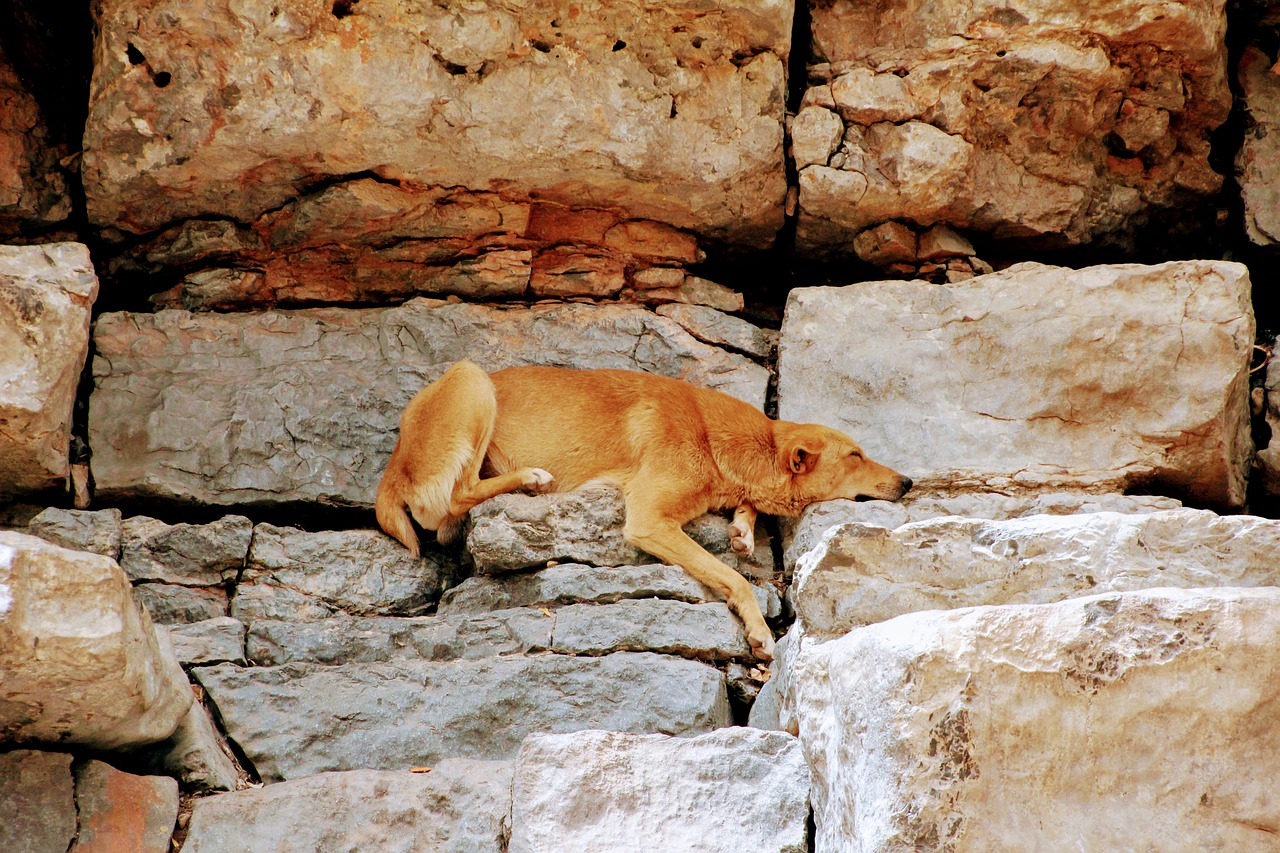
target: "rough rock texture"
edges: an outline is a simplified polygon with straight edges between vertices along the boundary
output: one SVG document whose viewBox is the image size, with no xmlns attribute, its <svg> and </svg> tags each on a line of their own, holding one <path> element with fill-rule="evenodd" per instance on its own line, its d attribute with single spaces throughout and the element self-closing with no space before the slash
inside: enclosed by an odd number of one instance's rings
<svg viewBox="0 0 1280 853">
<path fill-rule="evenodd" d="M 167 626 L 177 659 L 185 666 L 214 664 L 224 662 L 245 663 L 245 625 L 235 618 L 223 616 L 191 623 Z"/>
<path fill-rule="evenodd" d="M 525 741 L 515 763 L 510 853 L 587 853 L 591 851 L 696 851 L 732 853 L 803 853 L 808 850 L 809 774 L 798 741 L 786 734 L 733 727 L 689 739 L 595 731 L 533 736 Z"/>
<path fill-rule="evenodd" d="M 707 343 L 739 351 L 759 359 L 768 359 L 776 343 L 777 335 L 775 331 L 758 327 L 746 321 L 702 305 L 672 303 L 662 305 L 655 310 L 661 315 L 673 319 L 698 339 Z"/>
<path fill-rule="evenodd" d="M 1262 493 L 1272 497 L 1280 496 L 1280 359 L 1271 358 L 1264 375 L 1263 392 L 1264 398 L 1262 415 L 1272 434 L 1267 447 L 1258 449 L 1255 458 L 1255 473 Z M 1274 353 L 1278 349 L 1279 339 L 1270 342 Z"/>
<path fill-rule="evenodd" d="M 1053 1 L 1015 8 L 996 2 L 926 4 L 920 0 L 869 4 L 840 0 L 810 3 L 815 55 L 823 61 L 810 69 L 810 87 L 793 128 L 793 145 L 799 169 L 799 244 L 810 251 L 846 251 L 857 233 L 894 219 L 922 229 L 937 223 L 1048 248 L 1098 241 L 1119 242 L 1154 211 L 1169 210 L 1216 193 L 1223 179 L 1209 165 L 1210 135 L 1226 118 L 1232 101 L 1226 79 L 1225 4 L 1219 0 L 1170 5 L 1151 0 L 1131 0 L 1101 8 Z"/>
<path fill-rule="evenodd" d="M 1057 516 L 1101 512 L 1144 513 L 1182 508 L 1177 499 L 1155 496 L 1059 492 L 1035 495 L 1011 496 L 994 493 L 965 493 L 947 497 L 925 496 L 913 499 L 910 492 L 906 499 L 898 502 L 836 500 L 810 505 L 798 519 L 782 519 L 785 565 L 789 573 L 793 571 L 799 558 L 816 548 L 826 533 L 835 527 L 851 523 L 866 524 L 891 529 L 910 523 L 946 516 L 999 520 L 1041 515 Z"/>
<path fill-rule="evenodd" d="M 723 603 L 692 604 L 683 602 L 652 600 L 626 600 L 610 605 L 575 604 L 555 611 L 552 638 L 552 650 L 563 654 L 598 655 L 620 650 L 652 651 L 710 660 L 724 660 L 750 657 L 751 653 L 740 623 Z"/>
<path fill-rule="evenodd" d="M 1249 516 L 1220 516 L 1208 511 L 1185 509 L 1141 514 L 1102 513 L 1066 516 L 1034 516 L 1004 521 L 946 517 L 910 524 L 891 530 L 857 523 L 835 527 L 814 550 L 798 561 L 791 598 L 799 622 L 808 636 L 829 637 L 908 612 L 985 605 L 1046 603 L 1083 595 L 1163 587 L 1280 586 L 1280 568 L 1274 558 L 1280 550 L 1280 522 Z"/>
<path fill-rule="evenodd" d="M 856 631 L 803 652 L 796 672 L 800 737 L 812 772 L 818 851 L 919 849 L 1164 849 L 1175 839 L 1179 849 L 1273 849 L 1280 816 L 1275 769 L 1258 761 L 1280 748 L 1275 708 L 1280 704 L 1280 590 L 1194 590 L 1161 590 L 1096 596 L 1049 605 L 994 607 L 915 613 Z"/>
<path fill-rule="evenodd" d="M 357 615 L 380 614 L 413 615 L 423 612 L 438 599 L 443 581 L 457 570 L 441 552 L 426 549 L 422 558 L 414 558 L 403 546 L 376 530 L 308 532 L 295 528 L 261 524 L 255 527 L 252 548 L 232 606 L 232 615 L 242 619 L 265 618 L 320 619 L 338 611 Z"/>
<path fill-rule="evenodd" d="M 447 758 L 423 773 L 359 770 L 329 773 L 196 801 L 183 853 L 254 853 L 265 850 L 287 853 L 348 850 L 438 853 L 504 853 L 509 830 L 511 763 Z"/>
<path fill-rule="evenodd" d="M 8 853 L 66 853 L 76 833 L 77 817 L 70 754 L 29 750 L 15 750 L 0 753 L 0 848 Z"/>
<path fill-rule="evenodd" d="M 88 352 L 90 312 L 99 286 L 86 246 L 76 243 L 56 243 L 37 246 L 0 246 L 0 500 L 28 493 L 48 492 L 64 488 L 70 472 L 69 451 L 73 402 Z M 4 127 L 0 123 L 0 176 L 3 172 Z M 0 177 L 0 200 L 3 196 L 3 181 Z"/>
<path fill-rule="evenodd" d="M 95 389 L 91 398 L 89 428 L 98 497 L 107 500 L 129 497 L 180 498 L 218 505 L 310 501 L 368 507 L 395 441 L 400 413 L 413 395 L 458 359 L 471 358 L 487 370 L 526 364 L 640 369 L 711 386 L 763 407 L 768 372 L 748 359 L 699 343 L 673 321 L 634 306 L 550 305 L 504 310 L 486 306 L 415 300 L 393 309 L 330 309 L 252 314 L 191 314 L 184 311 L 103 314 L 95 324 Z"/>
<path fill-rule="evenodd" d="M 165 776 L 139 776 L 122 772 L 100 761 L 88 760 L 75 766 L 76 801 L 79 817 L 79 830 L 76 842 L 67 853 L 171 853 L 170 841 L 178 813 L 178 785 L 176 780 Z"/>
<path fill-rule="evenodd" d="M 173 584 L 155 583 L 139 583 L 134 585 L 134 598 L 150 615 L 155 623 L 165 625 L 176 625 L 194 623 L 227 616 L 230 599 L 225 589 L 218 587 L 191 587 Z"/>
<path fill-rule="evenodd" d="M 919 282 L 876 282 L 840 288 L 804 288 L 791 291 L 780 345 L 778 406 L 782 419 L 823 422 L 852 434 L 872 457 L 913 477 L 919 490 L 1050 491 L 1063 489 L 1156 491 L 1220 507 L 1241 506 L 1252 443 L 1249 433 L 1248 364 L 1255 333 L 1247 269 L 1231 262 L 1193 261 L 1148 266 L 1120 265 L 1071 270 L 1027 263 L 945 288 Z"/>
<path fill-rule="evenodd" d="M 172 776 L 180 780 L 186 788 L 199 791 L 220 791 L 233 790 L 240 785 L 242 775 L 231 757 L 229 748 L 215 726 L 207 709 L 199 702 L 195 702 L 172 736 L 148 749 L 145 763 L 153 773 Z"/>
<path fill-rule="evenodd" d="M 0 732 L 7 741 L 79 744 L 104 750 L 152 743 L 170 736 L 192 702 L 192 692 L 164 632 L 154 630 L 149 617 L 135 605 L 127 578 L 112 559 L 65 549 L 24 534 L 0 531 Z"/>
<path fill-rule="evenodd" d="M 66 148 L 53 142 L 47 124 L 33 95 L 23 84 L 0 46 L 0 239 L 9 239 L 53 225 L 66 219 L 71 214 L 71 202 L 65 174 L 58 168 L 58 160 L 69 153 Z"/>
<path fill-rule="evenodd" d="M 123 521 L 120 564 L 132 582 L 160 582 L 180 585 L 214 587 L 236 580 L 245 563 L 253 533 L 253 524 L 247 517 L 231 515 L 209 524 L 169 524 L 144 516 L 131 517 Z"/>
<path fill-rule="evenodd" d="M 624 540 L 625 507 L 620 491 L 611 487 L 593 487 L 570 492 L 531 496 L 515 493 L 495 497 L 472 509 L 466 545 L 478 572 L 489 574 L 521 570 L 555 561 L 611 566 L 638 565 L 653 558 Z M 719 559 L 749 577 L 771 579 L 776 573 L 768 533 L 757 523 L 755 552 L 744 559 L 733 552 L 730 542 L 729 519 L 719 514 L 708 514 L 687 524 L 685 532 Z"/>
<path fill-rule="evenodd" d="M 27 533 L 68 549 L 100 554 L 118 561 L 121 555 L 122 528 L 122 512 L 115 508 L 93 511 L 48 508 L 39 513 L 27 526 Z"/>
<path fill-rule="evenodd" d="M 1238 67 L 1238 78 L 1244 91 L 1244 100 L 1250 123 L 1237 159 L 1238 178 L 1244 203 L 1246 232 L 1250 240 L 1258 245 L 1274 247 L 1280 243 L 1280 69 L 1280 64 L 1257 47 L 1246 47 Z"/>
<path fill-rule="evenodd" d="M 645 653 L 621 653 L 595 658 L 578 658 L 555 655 L 434 662 L 411 661 L 324 666 L 301 664 L 243 669 L 228 664 L 192 670 L 216 707 L 230 737 L 239 745 L 265 782 L 296 778 L 324 771 L 359 768 L 392 769 L 432 764 L 446 756 L 498 759 L 511 757 L 527 733 L 598 729 L 690 735 L 726 726 L 731 719 L 722 675 L 704 663 Z"/>
<path fill-rule="evenodd" d="M 147 252 L 149 262 L 177 266 L 196 261 L 219 274 L 266 276 L 268 288 L 290 287 L 314 277 L 360 288 L 429 265 L 423 279 L 493 249 L 537 251 L 531 285 L 539 295 L 562 295 L 558 286 L 538 287 L 538 266 L 551 278 L 591 278 L 604 268 L 645 258 L 658 233 L 683 229 L 708 238 L 765 247 L 783 222 L 785 61 L 789 49 L 792 3 L 764 0 L 713 8 L 680 3 L 585 3 L 569 8 L 547 0 L 517 6 L 486 1 L 455 8 L 309 0 L 283 12 L 267 3 L 231 6 L 159 0 L 108 0 L 101 9 L 83 164 L 89 219 L 97 225 L 141 235 L 171 229 Z"/>
</svg>

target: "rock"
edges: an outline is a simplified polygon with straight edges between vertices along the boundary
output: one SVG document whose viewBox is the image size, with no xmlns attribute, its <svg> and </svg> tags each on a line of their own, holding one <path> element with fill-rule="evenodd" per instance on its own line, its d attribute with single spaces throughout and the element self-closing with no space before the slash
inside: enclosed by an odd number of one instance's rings
<svg viewBox="0 0 1280 853">
<path fill-rule="evenodd" d="M 238 620 L 226 615 L 196 622 L 169 626 L 168 630 L 178 661 L 186 666 L 206 665 L 224 662 L 245 663 L 245 625 Z"/>
<path fill-rule="evenodd" d="M 280 613 L 301 619 L 322 618 L 338 611 L 356 615 L 417 615 L 433 605 L 439 596 L 443 581 L 455 572 L 450 560 L 439 550 L 424 549 L 424 557 L 414 558 L 403 546 L 376 530 L 308 532 L 295 528 L 261 524 L 255 528 L 252 548 L 232 605 L 232 615 L 248 621 L 260 618 L 280 618 Z"/>
<path fill-rule="evenodd" d="M 1241 506 L 1251 450 L 1247 375 L 1254 334 L 1247 270 L 1238 264 L 1193 260 L 1152 266 L 1120 265 L 1071 270 L 1027 263 L 945 288 L 919 282 L 879 282 L 839 288 L 802 288 L 791 291 L 780 344 L 778 394 L 782 419 L 822 422 L 852 434 L 871 457 L 913 477 L 917 493 L 965 491 L 1038 492 L 1063 490 L 1160 492 L 1222 509 Z M 842 352 L 837 364 L 828 355 Z"/>
<path fill-rule="evenodd" d="M 694 603 L 720 600 L 720 596 L 696 581 L 681 568 L 657 564 L 637 566 L 595 567 L 577 564 L 559 564 L 536 571 L 492 577 L 472 577 L 443 594 L 438 611 L 441 616 L 479 613 L 517 607 L 542 607 L 560 604 L 583 603 L 606 604 L 629 599 L 666 599 Z M 772 585 L 752 586 L 762 611 L 767 618 L 775 618 L 781 614 L 781 603 Z"/>
<path fill-rule="evenodd" d="M 99 288 L 87 247 L 77 243 L 55 243 L 36 246 L 0 246 L 0 376 L 7 377 L 0 387 L 0 500 L 64 490 L 70 473 L 69 452 L 73 404 L 88 352 L 90 312 Z M 3 205 L 3 178 L 0 174 L 0 213 Z M 0 79 L 6 70 L 0 57 Z M 0 173 L 5 168 L 0 153 Z M 0 126 L 0 141 L 6 135 Z"/>
<path fill-rule="evenodd" d="M 512 757 L 527 733 L 562 732 L 589 728 L 690 735 L 729 725 L 729 711 L 722 674 L 704 663 L 645 653 L 618 653 L 598 658 L 578 658 L 555 655 L 433 662 L 413 661 L 326 666 L 301 664 L 243 669 L 227 664 L 192 670 L 218 709 L 229 736 L 238 744 L 264 781 L 291 779 L 326 771 L 357 768 L 388 769 L 431 765 L 445 756 L 494 759 Z"/>
<path fill-rule="evenodd" d="M 967 258 L 975 254 L 972 244 L 965 238 L 946 225 L 936 225 L 919 235 L 918 258 L 922 261 L 940 261 L 955 258 Z"/>
<path fill-rule="evenodd" d="M 77 817 L 70 754 L 19 749 L 0 753 L 0 848 L 11 853 L 67 853 L 77 831 Z"/>
<path fill-rule="evenodd" d="M 138 776 L 122 772 L 100 761 L 88 760 L 75 766 L 76 801 L 79 817 L 79 837 L 67 853 L 171 853 L 170 841 L 178 814 L 178 785 L 174 779 L 162 776 Z"/>
<path fill-rule="evenodd" d="M 619 651 L 651 651 L 717 661 L 752 657 L 741 624 L 723 603 L 692 604 L 683 602 L 652 600 L 624 600 L 612 605 L 574 604 L 555 611 L 552 633 L 552 652 L 577 655 L 599 655 Z"/>
<path fill-rule="evenodd" d="M 70 153 L 65 146 L 53 142 L 48 125 L 32 92 L 23 83 L 4 51 L 0 48 L 0 148 L 0 238 L 11 239 L 30 232 L 35 232 L 66 220 L 71 215 L 71 201 L 66 176 L 59 168 L 58 160 Z"/>
<path fill-rule="evenodd" d="M 446 759 L 423 773 L 359 770 L 323 774 L 195 801 L 184 853 L 251 853 L 267 849 L 284 853 L 341 850 L 419 851 L 423 853 L 501 853 L 506 850 L 510 807 L 511 762 Z"/>
<path fill-rule="evenodd" d="M 640 300 L 649 304 L 680 303 L 705 306 L 724 312 L 735 312 L 742 311 L 745 305 L 744 298 L 741 294 L 723 285 L 693 276 L 686 276 L 682 285 L 675 288 L 653 288 L 641 291 L 637 295 Z"/>
<path fill-rule="evenodd" d="M 916 259 L 918 250 L 918 239 L 915 232 L 901 223 L 890 221 L 866 230 L 858 234 L 853 243 L 854 251 L 860 259 L 877 266 L 886 266 L 896 263 L 912 264 Z"/>
<path fill-rule="evenodd" d="M 153 518 L 137 516 L 124 520 L 120 564 L 132 582 L 158 582 L 191 586 L 217 587 L 236 580 L 244 566 L 253 532 L 253 524 L 247 517 L 231 515 L 210 524 L 168 524 Z"/>
<path fill-rule="evenodd" d="M 852 523 L 832 529 L 812 552 L 799 560 L 791 593 L 798 620 L 810 637 L 828 637 L 912 611 L 987 605 L 1047 603 L 1084 595 L 1165 587 L 1280 586 L 1280 572 L 1272 558 L 1280 547 L 1280 522 L 1249 516 L 1220 516 L 1208 511 L 1183 509 L 1142 514 L 1099 513 L 1056 517 L 1037 516 L 1001 521 L 946 517 L 905 525 L 893 530 Z"/>
<path fill-rule="evenodd" d="M 832 111 L 816 105 L 809 105 L 802 108 L 794 118 L 791 130 L 792 154 L 797 168 L 802 169 L 810 165 L 827 165 L 831 156 L 838 148 L 843 138 L 844 125 L 839 115 Z"/>
<path fill-rule="evenodd" d="M 89 433 L 99 500 L 134 498 L 190 500 L 216 505 L 314 502 L 368 507 L 395 441 L 400 413 L 413 395 L 459 358 L 471 358 L 488 370 L 533 363 L 649 370 L 726 391 L 763 407 L 768 374 L 763 366 L 698 342 L 673 321 L 632 305 L 551 305 L 509 309 L 415 300 L 393 309 L 328 309 L 250 314 L 193 314 L 183 311 L 102 314 L 95 325 L 95 389 L 90 399 Z"/>
<path fill-rule="evenodd" d="M 176 777 L 188 789 L 205 792 L 235 790 L 245 780 L 230 754 L 230 749 L 212 721 L 209 711 L 199 702 L 195 702 L 171 737 L 146 750 L 144 763 L 150 772 Z"/>
<path fill-rule="evenodd" d="M 1267 426 L 1272 433 L 1267 447 L 1259 449 L 1255 457 L 1257 482 L 1262 494 L 1272 497 L 1280 495 L 1280 439 L 1280 408 L 1280 361 L 1272 357 L 1265 368 L 1263 387 L 1263 409 L 1261 413 Z M 1276 341 L 1271 341 L 1272 352 L 1280 351 Z"/>
<path fill-rule="evenodd" d="M 673 319 L 697 339 L 706 343 L 735 350 L 760 359 L 768 358 L 776 342 L 776 333 L 756 326 L 748 322 L 705 306 L 676 303 L 660 305 L 656 310 L 658 314 Z"/>
<path fill-rule="evenodd" d="M 688 738 L 595 731 L 531 736 L 525 741 L 515 762 L 510 853 L 572 853 L 576 851 L 618 850 L 781 851 L 799 853 L 808 850 L 809 774 L 797 740 L 783 733 L 734 728 Z"/>
<path fill-rule="evenodd" d="M 1236 162 L 1245 211 L 1245 228 L 1248 237 L 1254 244 L 1273 247 L 1280 243 L 1280 75 L 1270 57 L 1257 47 L 1247 46 L 1238 65 L 1238 78 L 1244 91 L 1244 104 L 1251 120 Z"/>
<path fill-rule="evenodd" d="M 1053 604 L 920 612 L 854 631 L 842 638 L 807 648 L 796 668 L 800 738 L 812 772 L 818 850 L 948 848 L 960 850 L 1021 849 L 1161 849 L 1175 839 L 1181 849 L 1260 849 L 1270 847 L 1277 814 L 1272 775 L 1256 773 L 1258 756 L 1271 754 L 1276 742 L 1280 590 L 1207 589 L 1114 593 Z"/>
<path fill-rule="evenodd" d="M 783 519 L 784 563 L 788 572 L 793 572 L 799 559 L 817 547 L 828 530 L 845 524 L 856 523 L 892 529 L 910 523 L 946 516 L 999 520 L 1041 515 L 1059 516 L 1101 512 L 1144 513 L 1182 508 L 1176 499 L 1154 496 L 1060 492 L 1035 495 L 1010 496 L 994 493 L 964 493 L 952 496 L 924 496 L 913 499 L 911 493 L 900 502 L 835 500 L 810 505 L 798 519 Z"/>
<path fill-rule="evenodd" d="M 609 566 L 639 565 L 653 558 L 626 542 L 623 535 L 625 507 L 619 490 L 601 485 L 570 492 L 531 496 L 515 493 L 497 496 L 471 510 L 466 547 L 479 573 L 490 574 L 521 570 L 554 562 L 570 562 Z M 769 536 L 757 524 L 755 552 L 745 559 L 735 555 L 730 544 L 729 519 L 715 513 L 705 515 L 686 525 L 686 533 L 715 556 L 748 577 L 770 579 L 775 575 Z"/>
<path fill-rule="evenodd" d="M 134 599 L 148 612 L 154 622 L 169 626 L 201 622 L 227 616 L 229 607 L 229 598 L 225 589 L 218 587 L 191 587 L 174 584 L 154 583 L 139 583 L 133 586 Z"/>
<path fill-rule="evenodd" d="M 843 119 L 841 148 L 828 158 L 797 157 L 799 192 L 798 246 L 806 254 L 845 254 L 857 234 L 891 220 L 925 227 L 937 224 L 1046 249 L 1100 242 L 1127 244 L 1152 217 L 1168 216 L 1217 194 L 1222 180 L 1209 163 L 1211 135 L 1227 117 L 1232 102 L 1226 75 L 1224 3 L 1181 6 L 1171 14 L 1155 0 L 1134 0 L 1103 10 L 1087 6 L 1015 9 L 947 3 L 923 13 L 917 0 L 894 0 L 886 6 L 810 2 L 814 56 L 824 64 L 811 66 L 807 109 L 824 108 Z"/>
<path fill-rule="evenodd" d="M 0 731 L 8 742 L 75 744 L 105 750 L 141 745 L 164 739 L 172 733 L 193 701 L 189 685 L 165 635 L 156 633 L 149 617 L 134 604 L 128 580 L 113 560 L 102 556 L 63 549 L 22 533 L 0 532 Z"/>
<path fill-rule="evenodd" d="M 48 508 L 39 513 L 27 526 L 27 533 L 65 548 L 99 554 L 119 561 L 122 541 L 122 515 L 120 510 L 113 508 L 95 511 L 71 510 L 56 508 Z"/>
</svg>

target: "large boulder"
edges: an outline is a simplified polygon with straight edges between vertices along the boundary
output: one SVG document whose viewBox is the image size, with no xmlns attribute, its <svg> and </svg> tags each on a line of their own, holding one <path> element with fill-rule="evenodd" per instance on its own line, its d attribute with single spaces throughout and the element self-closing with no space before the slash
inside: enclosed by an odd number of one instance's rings
<svg viewBox="0 0 1280 853">
<path fill-rule="evenodd" d="M 0 531 L 0 736 L 11 742 L 76 744 L 102 750 L 132 747 L 162 740 L 171 735 L 193 702 L 192 691 L 167 638 L 135 604 L 127 578 L 115 561 L 103 556 L 68 550 L 24 534 Z"/>
<path fill-rule="evenodd" d="M 919 612 L 860 629 L 801 651 L 795 674 L 799 733 L 812 773 L 818 851 L 941 849 L 972 851 L 1000 849 L 1275 849 L 1274 829 L 1280 822 L 1276 770 L 1260 758 L 1280 750 L 1276 711 L 1280 703 L 1280 589 L 1114 592 L 1055 604 Z"/>
<path fill-rule="evenodd" d="M 1238 78 L 1244 91 L 1244 105 L 1251 120 L 1237 158 L 1238 178 L 1244 205 L 1246 234 L 1252 242 L 1261 246 L 1275 247 L 1280 244 L 1280 63 L 1256 46 L 1245 48 L 1238 67 Z"/>
<path fill-rule="evenodd" d="M 75 242 L 32 246 L 0 246 L 0 377 L 5 377 L 0 384 L 0 500 L 30 493 L 51 492 L 65 488 L 70 472 L 69 448 L 75 396 L 88 353 L 90 313 L 99 287 L 87 247 Z"/>
<path fill-rule="evenodd" d="M 768 371 L 753 362 L 696 341 L 675 322 L 634 306 L 549 305 L 512 309 L 418 299 L 392 309 L 322 309 L 244 314 L 194 314 L 174 309 L 150 314 L 104 314 L 95 324 L 94 392 L 91 397 L 89 428 L 97 493 L 102 499 L 155 498 L 194 500 L 211 504 L 314 502 L 371 507 L 378 479 L 393 448 L 400 414 L 413 395 L 457 360 L 468 357 L 489 371 L 529 363 L 647 370 L 722 390 L 763 407 Z"/>
<path fill-rule="evenodd" d="M 803 853 L 808 850 L 809 774 L 798 741 L 783 733 L 733 727 L 691 738 L 595 731 L 530 736 L 515 761 L 510 853 L 588 853 L 599 850 L 698 851 L 705 853 Z"/>
<path fill-rule="evenodd" d="M 811 252 L 840 252 L 875 247 L 878 241 L 856 239 L 862 233 L 889 222 L 905 232 L 903 262 L 917 260 L 916 232 L 939 223 L 973 233 L 1053 247 L 1122 240 L 1155 215 L 1214 195 L 1223 181 L 1209 164 L 1211 134 L 1227 117 L 1232 102 L 1226 76 L 1225 3 L 1219 0 L 1169 6 L 1157 0 L 1128 0 L 1103 7 L 1047 0 L 1014 8 L 993 1 L 925 3 L 921 0 L 893 0 L 879 4 L 811 1 L 814 64 L 809 71 L 810 85 L 793 126 L 793 150 L 799 172 L 799 246 Z"/>
<path fill-rule="evenodd" d="M 1205 505 L 1234 509 L 1243 503 L 1251 453 L 1248 372 L 1255 331 L 1247 269 L 1233 262 L 1195 261 L 1146 266 L 1116 265 L 1073 270 L 1027 263 L 944 288 L 920 282 L 875 282 L 839 288 L 804 288 L 791 291 L 780 345 L 778 406 L 783 419 L 822 422 L 850 433 L 873 457 L 916 479 L 918 491 L 1147 491 L 1191 499 Z"/>
</svg>

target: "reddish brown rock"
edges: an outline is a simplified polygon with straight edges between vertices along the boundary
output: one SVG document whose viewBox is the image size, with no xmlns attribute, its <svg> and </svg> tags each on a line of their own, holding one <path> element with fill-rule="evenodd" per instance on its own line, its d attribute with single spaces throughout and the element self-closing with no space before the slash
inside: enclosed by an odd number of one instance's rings
<svg viewBox="0 0 1280 853">
<path fill-rule="evenodd" d="M 79 814 L 79 834 L 69 853 L 170 853 L 170 842 L 178 812 L 178 786 L 176 780 L 163 776 L 138 776 L 122 772 L 100 761 L 89 760 L 75 767 L 77 809 Z"/>
</svg>

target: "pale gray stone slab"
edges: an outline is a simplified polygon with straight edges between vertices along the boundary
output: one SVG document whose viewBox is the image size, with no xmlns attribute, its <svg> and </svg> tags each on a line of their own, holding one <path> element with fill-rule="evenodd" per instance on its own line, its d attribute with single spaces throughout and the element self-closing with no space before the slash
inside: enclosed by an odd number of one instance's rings
<svg viewBox="0 0 1280 853">
<path fill-rule="evenodd" d="M 131 517 L 123 521 L 120 565 L 133 582 L 156 582 L 203 587 L 209 587 L 236 580 L 247 559 L 253 528 L 252 522 L 247 517 L 230 515 L 209 524 L 170 524 L 145 516 Z"/>
<path fill-rule="evenodd" d="M 248 777 L 240 771 L 232 757 L 229 746 L 214 724 L 208 711 L 201 702 L 195 702 L 171 737 L 145 750 L 144 765 L 153 773 L 171 776 L 181 781 L 187 788 L 199 791 L 234 791 Z"/>
<path fill-rule="evenodd" d="M 197 622 L 167 626 L 179 662 L 188 666 L 206 665 L 224 662 L 245 663 L 245 625 L 237 619 L 227 616 L 222 616 Z"/>
<path fill-rule="evenodd" d="M 741 624 L 724 603 L 691 603 L 648 599 L 622 601 L 609 605 L 575 604 L 554 610 L 552 650 L 563 654 L 598 655 L 618 651 L 650 651 L 708 660 L 724 660 L 752 657 Z"/>
<path fill-rule="evenodd" d="M 27 533 L 66 548 L 100 554 L 116 560 L 120 558 L 122 534 L 122 512 L 115 508 L 93 511 L 47 508 L 31 520 L 26 529 Z"/>
</svg>

